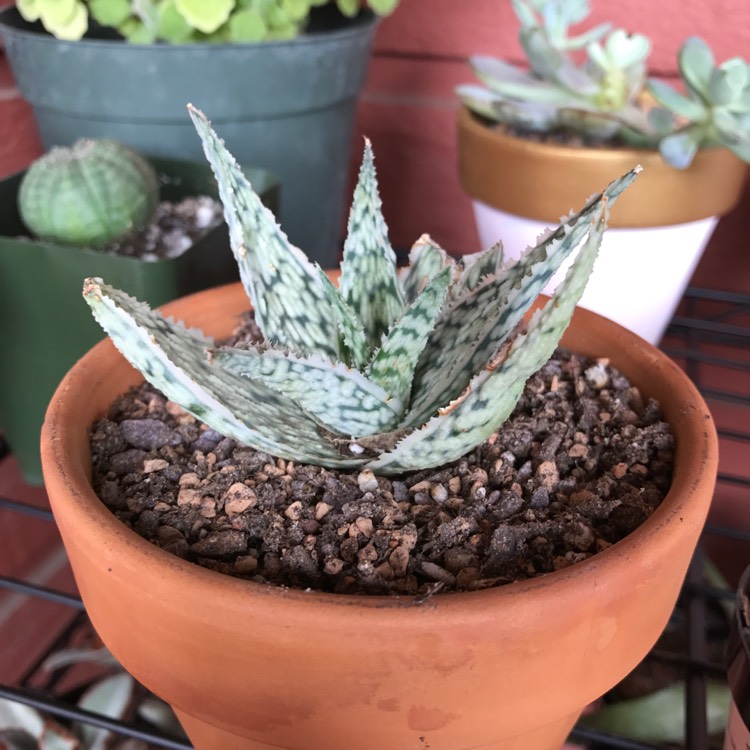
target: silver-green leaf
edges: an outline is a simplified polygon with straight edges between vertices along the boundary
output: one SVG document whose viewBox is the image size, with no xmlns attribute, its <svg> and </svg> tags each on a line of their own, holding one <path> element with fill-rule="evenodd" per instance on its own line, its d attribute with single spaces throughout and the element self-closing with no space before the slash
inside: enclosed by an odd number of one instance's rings
<svg viewBox="0 0 750 750">
<path fill-rule="evenodd" d="M 596 215 L 602 202 L 614 203 L 618 195 L 636 178 L 637 169 L 612 182 L 602 193 L 591 198 L 583 209 L 564 220 L 563 224 L 525 252 L 520 259 L 496 275 L 488 278 L 449 305 L 436 326 L 418 366 L 411 412 L 406 416 L 406 425 L 413 426 L 420 424 L 465 387 L 511 333 L 545 285 L 567 257 L 587 235 L 592 217 Z M 448 340 L 451 346 L 443 345 Z"/>
<path fill-rule="evenodd" d="M 333 432 L 346 436 L 367 436 L 391 430 L 397 425 L 404 407 L 404 401 L 390 396 L 387 390 L 357 370 L 341 364 L 332 365 L 330 361 L 319 357 L 299 357 L 291 353 L 273 349 L 241 349 L 223 348 L 210 352 L 214 365 L 250 379 L 255 380 L 293 400 Z"/>
<path fill-rule="evenodd" d="M 254 448 L 300 461 L 328 463 L 332 465 L 357 465 L 357 461 L 342 459 L 333 439 L 317 421 L 296 403 L 264 385 L 211 365 L 206 351 L 214 346 L 212 340 L 167 319 L 157 312 L 97 279 L 88 279 L 84 286 L 84 296 L 98 321 L 120 351 L 152 384 L 194 416 L 222 434 Z"/>
<path fill-rule="evenodd" d="M 568 324 L 584 288 L 597 254 L 606 224 L 606 201 L 597 207 L 587 240 L 565 279 L 546 306 L 535 314 L 529 323 L 527 333 L 517 336 L 507 351 L 501 350 L 491 362 L 474 377 L 463 393 L 422 427 L 413 431 L 394 448 L 369 464 L 373 471 L 388 474 L 395 474 L 416 469 L 426 465 L 437 465 L 457 459 L 487 438 L 501 426 L 513 410 L 528 378 L 548 360 Z"/>
<path fill-rule="evenodd" d="M 272 213 L 253 190 L 238 164 L 212 129 L 204 114 L 191 106 L 189 111 L 201 138 L 204 150 L 216 177 L 229 228 L 232 249 L 239 266 L 241 278 L 255 311 L 256 320 L 267 339 L 274 344 L 310 354 L 317 353 L 333 359 L 338 357 L 338 335 L 332 320 L 332 315 L 315 267 L 300 250 L 292 245 L 277 223 Z"/>
<path fill-rule="evenodd" d="M 378 189 L 371 144 L 367 140 L 348 223 L 348 230 L 341 267 L 340 290 L 343 298 L 357 315 L 363 326 L 370 346 L 378 346 L 382 336 L 402 313 L 404 304 L 396 272 L 396 257 L 389 240 Z"/>
</svg>

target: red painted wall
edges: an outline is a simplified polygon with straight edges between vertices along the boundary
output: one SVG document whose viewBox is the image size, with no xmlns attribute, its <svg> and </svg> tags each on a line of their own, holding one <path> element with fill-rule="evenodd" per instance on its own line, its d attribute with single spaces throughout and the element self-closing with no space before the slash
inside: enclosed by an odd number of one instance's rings
<svg viewBox="0 0 750 750">
<path fill-rule="evenodd" d="M 453 253 L 474 252 L 479 248 L 468 198 L 462 192 L 457 179 L 454 120 L 457 103 L 452 89 L 459 83 L 473 80 L 465 58 L 474 53 L 498 54 L 518 63 L 522 58 L 517 39 L 517 25 L 508 0 L 403 0 L 395 13 L 381 22 L 367 85 L 358 112 L 357 134 L 367 134 L 374 142 L 386 213 L 395 246 L 408 247 L 422 232 L 428 232 Z M 683 38 L 698 33 L 711 44 L 720 60 L 738 54 L 750 60 L 750 0 L 619 0 L 593 0 L 592 23 L 608 20 L 619 26 L 649 35 L 655 44 L 651 59 L 655 73 L 669 77 L 675 73 L 676 52 Z M 734 213 L 722 220 L 693 280 L 707 287 L 741 291 L 750 289 L 750 247 L 745 238 L 750 236 L 750 188 Z M 0 60 L 0 176 L 24 167 L 41 149 L 29 109 L 18 97 L 4 62 Z M 352 163 L 352 183 L 361 150 L 361 139 L 356 140 Z"/>
<path fill-rule="evenodd" d="M 358 134 L 367 134 L 374 144 L 386 215 L 395 246 L 407 247 L 425 231 L 453 253 L 474 252 L 479 248 L 468 198 L 462 192 L 456 175 L 455 118 L 457 103 L 452 89 L 459 83 L 473 80 L 465 58 L 474 53 L 497 54 L 518 63 L 523 59 L 517 40 L 517 25 L 509 0 L 403 0 L 394 14 L 382 22 L 376 38 L 376 50 L 358 116 Z M 676 53 L 683 39 L 692 34 L 701 35 L 714 49 L 719 60 L 738 54 L 750 60 L 750 2 L 746 0 L 621 0 L 618 4 L 607 0 L 593 0 L 592 23 L 608 20 L 619 26 L 648 35 L 654 43 L 651 61 L 654 73 L 668 78 L 676 74 Z M 721 222 L 695 278 L 697 283 L 715 288 L 750 291 L 750 244 L 744 239 L 750 235 L 750 189 L 735 212 Z"/>
</svg>

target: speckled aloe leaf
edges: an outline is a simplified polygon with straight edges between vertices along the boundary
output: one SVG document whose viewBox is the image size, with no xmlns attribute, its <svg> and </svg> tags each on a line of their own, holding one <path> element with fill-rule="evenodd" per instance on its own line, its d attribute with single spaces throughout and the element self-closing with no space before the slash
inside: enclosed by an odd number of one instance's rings
<svg viewBox="0 0 750 750">
<path fill-rule="evenodd" d="M 445 251 L 426 234 L 416 240 L 409 253 L 409 265 L 399 273 L 399 281 L 404 299 L 407 304 L 411 303 L 424 288 L 431 279 L 442 269 L 453 264 L 452 260 Z"/>
<path fill-rule="evenodd" d="M 0 699 L 0 746 L 5 750 L 81 750 L 81 745 L 77 737 L 68 729 L 49 718 L 44 716 L 34 708 L 5 699 Z"/>
<path fill-rule="evenodd" d="M 273 216 L 253 190 L 237 163 L 212 129 L 205 115 L 191 106 L 190 114 L 203 143 L 203 148 L 216 176 L 230 234 L 231 246 L 240 270 L 240 275 L 255 312 L 256 320 L 268 341 L 307 354 L 317 353 L 332 359 L 338 358 L 338 336 L 331 309 L 314 266 L 301 251 L 290 243 Z"/>
<path fill-rule="evenodd" d="M 339 347 L 342 360 L 359 369 L 363 369 L 370 361 L 372 354 L 362 324 L 356 314 L 342 298 L 339 292 L 322 269 L 319 269 L 319 277 L 325 293 L 329 301 L 338 330 L 343 340 L 343 346 Z"/>
<path fill-rule="evenodd" d="M 466 386 L 475 373 L 479 371 L 513 330 L 544 286 L 565 259 L 581 242 L 589 230 L 591 220 L 605 199 L 611 205 L 619 194 L 633 181 L 639 169 L 635 169 L 611 183 L 602 193 L 591 198 L 580 212 L 571 214 L 559 227 L 535 246 L 528 249 L 521 258 L 496 275 L 489 277 L 447 306 L 444 314 L 438 322 L 419 363 L 415 379 L 415 396 L 405 426 L 416 426 L 422 423 Z"/>
<path fill-rule="evenodd" d="M 463 256 L 461 260 L 464 270 L 460 277 L 451 289 L 452 297 L 458 299 L 463 293 L 473 290 L 485 278 L 497 275 L 502 272 L 504 255 L 502 241 L 479 253 Z"/>
<path fill-rule="evenodd" d="M 344 248 L 339 286 L 341 295 L 361 321 L 371 348 L 379 346 L 382 336 L 403 311 L 404 304 L 396 272 L 396 258 L 389 241 L 378 189 L 371 143 L 366 141 L 361 167 L 348 222 L 348 230 Z"/>
<path fill-rule="evenodd" d="M 380 349 L 374 357 L 367 371 L 369 377 L 384 388 L 397 403 L 406 405 L 410 396 L 416 364 L 444 303 L 452 277 L 452 269 L 447 266 L 432 278 L 419 296 L 406 310 L 401 318 L 395 323 L 386 336 Z"/>
<path fill-rule="evenodd" d="M 272 349 L 242 349 L 224 348 L 211 351 L 214 364 L 233 373 L 258 381 L 297 402 L 329 429 L 344 436 L 367 436 L 394 429 L 404 409 L 403 399 L 391 398 L 384 388 L 358 371 L 341 364 L 332 365 L 330 361 L 319 357 L 298 357 L 291 353 Z"/>
<path fill-rule="evenodd" d="M 501 350 L 472 380 L 463 393 L 420 428 L 410 433 L 392 450 L 369 463 L 368 468 L 378 473 L 393 474 L 456 460 L 494 433 L 510 415 L 522 392 L 527 379 L 549 359 L 569 322 L 575 307 L 584 289 L 595 260 L 606 224 L 607 207 L 605 202 L 597 205 L 589 235 L 575 263 L 551 300 L 530 319 L 527 333 L 514 339 L 506 351 Z"/>
<path fill-rule="evenodd" d="M 105 285 L 100 279 L 87 279 L 84 286 L 84 296 L 96 318 L 119 350 L 149 381 L 169 398 L 217 431 L 254 448 L 299 461 L 345 467 L 358 465 L 357 459 L 342 458 L 334 443 L 336 436 L 331 435 L 310 415 L 296 403 L 264 385 L 211 365 L 205 352 L 214 342 L 195 331 L 189 331 L 122 292 Z"/>
</svg>

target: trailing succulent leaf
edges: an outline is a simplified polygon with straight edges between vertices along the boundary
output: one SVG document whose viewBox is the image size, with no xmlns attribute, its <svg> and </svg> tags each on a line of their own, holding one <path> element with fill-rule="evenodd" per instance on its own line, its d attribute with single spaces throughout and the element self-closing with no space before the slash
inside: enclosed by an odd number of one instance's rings
<svg viewBox="0 0 750 750">
<path fill-rule="evenodd" d="M 458 458 L 498 429 L 513 409 L 527 379 L 548 359 L 569 321 L 589 275 L 604 231 L 609 207 L 635 177 L 637 168 L 611 184 L 513 262 L 503 265 L 501 244 L 456 263 L 426 236 L 411 249 L 412 268 L 398 275 L 381 210 L 371 148 L 367 143 L 351 212 L 339 288 L 287 240 L 201 112 L 189 109 L 219 184 L 233 248 L 264 342 L 249 348 L 218 347 L 197 331 L 188 330 L 97 279 L 87 279 L 83 293 L 97 319 L 126 358 L 171 399 L 216 430 L 243 443 L 292 460 L 340 468 L 368 467 L 386 475 L 430 467 Z M 567 257 L 584 243 L 566 278 L 544 309 L 532 317 L 522 335 L 515 331 L 544 285 Z"/>
<path fill-rule="evenodd" d="M 581 723 L 585 727 L 621 737 L 632 742 L 684 745 L 686 721 L 686 682 L 678 682 L 651 693 L 639 697 L 608 704 L 594 713 L 582 718 Z M 732 699 L 731 690 L 726 684 L 712 680 L 706 685 L 706 718 L 708 734 L 713 736 L 724 732 Z"/>
<path fill-rule="evenodd" d="M 647 78 L 646 62 L 652 45 L 646 37 L 601 25 L 577 37 L 569 36 L 569 26 L 585 19 L 589 13 L 588 0 L 511 0 L 520 25 L 519 37 L 529 65 L 527 70 L 488 56 L 474 56 L 469 61 L 482 86 L 467 84 L 457 87 L 457 95 L 472 112 L 488 120 L 504 123 L 520 130 L 542 132 L 559 131 L 576 133 L 593 142 L 617 141 L 643 148 L 658 148 L 667 164 L 680 168 L 688 168 L 699 148 L 723 146 L 745 161 L 750 161 L 750 66 L 738 57 L 716 66 L 710 49 L 700 38 L 687 39 L 677 57 L 685 94 L 660 81 Z M 586 58 L 579 63 L 570 51 L 584 49 Z"/>
<path fill-rule="evenodd" d="M 739 57 L 732 58 L 717 66 L 710 48 L 700 38 L 692 37 L 685 41 L 678 54 L 679 69 L 687 92 L 683 95 L 661 81 L 649 81 L 649 91 L 656 100 L 680 118 L 679 128 L 660 142 L 660 152 L 667 162 L 679 168 L 688 167 L 699 147 L 723 146 L 745 161 L 750 161 L 750 66 Z"/>
</svg>

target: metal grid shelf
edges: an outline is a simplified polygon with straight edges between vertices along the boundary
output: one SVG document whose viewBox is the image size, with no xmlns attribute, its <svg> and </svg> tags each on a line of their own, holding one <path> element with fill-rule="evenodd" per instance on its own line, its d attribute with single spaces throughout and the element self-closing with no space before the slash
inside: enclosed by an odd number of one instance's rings
<svg viewBox="0 0 750 750">
<path fill-rule="evenodd" d="M 729 443 L 742 448 L 750 444 L 750 294 L 737 294 L 696 288 L 688 290 L 665 338 L 664 351 L 681 364 L 701 390 L 715 414 L 723 447 Z M 684 671 L 686 690 L 685 750 L 709 750 L 706 716 L 706 684 L 709 679 L 724 679 L 724 664 L 709 657 L 707 650 L 708 610 L 718 602 L 733 601 L 733 593 L 713 588 L 703 580 L 704 543 L 700 544 L 692 563 L 671 623 L 683 631 L 686 648 L 676 651 L 656 647 L 647 658 L 678 666 Z M 0 685 L 0 697 L 27 704 L 65 721 L 75 721 L 110 730 L 120 736 L 142 740 L 151 747 L 190 750 L 190 743 L 162 735 L 134 723 L 121 722 L 83 711 L 54 692 L 61 675 L 59 670 L 40 683 L 39 670 L 47 656 L 66 644 L 74 629 L 87 622 L 80 598 L 66 593 L 8 577 L 0 577 L 0 589 L 52 602 L 80 612 L 38 656 L 15 685 Z M 645 744 L 578 726 L 569 739 L 593 750 L 664 750 L 668 746 Z M 718 478 L 717 495 L 727 486 L 739 491 L 750 509 L 750 477 L 721 472 Z M 713 537 L 746 543 L 750 550 L 750 532 L 708 524 L 702 537 L 703 543 Z M 52 522 L 51 512 L 7 498 L 0 498 L 0 508 Z M 728 424 L 721 419 L 728 406 L 743 417 Z M 0 458 L 4 447 L 0 442 Z"/>
</svg>

